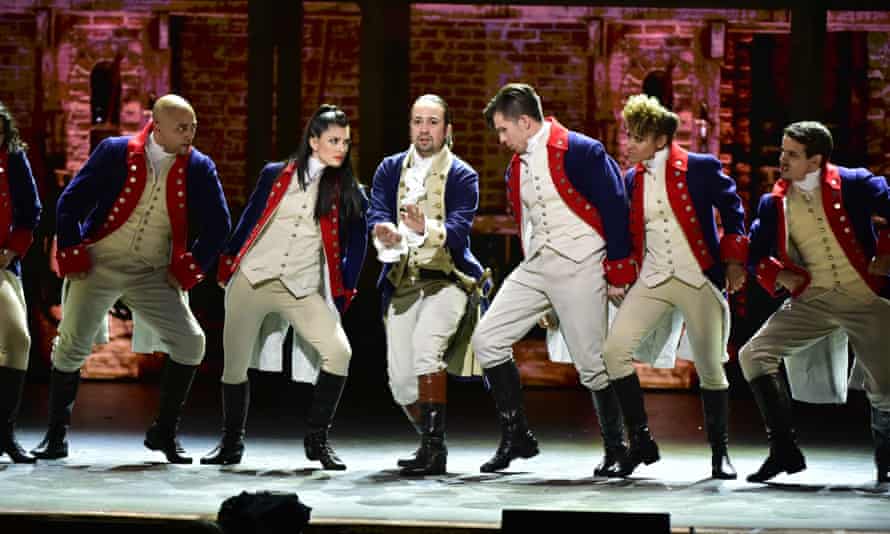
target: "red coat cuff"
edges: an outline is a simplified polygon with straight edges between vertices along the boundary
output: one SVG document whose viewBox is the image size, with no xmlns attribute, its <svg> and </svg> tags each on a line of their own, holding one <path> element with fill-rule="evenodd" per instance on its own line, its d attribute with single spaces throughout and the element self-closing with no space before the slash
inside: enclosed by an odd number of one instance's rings
<svg viewBox="0 0 890 534">
<path fill-rule="evenodd" d="M 749 241 L 747 236 L 736 234 L 726 234 L 721 238 L 720 245 L 720 257 L 723 262 L 734 261 L 744 265 L 747 261 Z"/>
<path fill-rule="evenodd" d="M 70 274 L 81 273 L 86 273 L 90 271 L 92 264 L 89 252 L 86 246 L 82 244 L 79 244 L 74 246 L 61 249 L 56 252 L 56 258 L 59 268 L 59 275 L 64 277 Z"/>
<path fill-rule="evenodd" d="M 189 252 L 172 261 L 169 270 L 179 283 L 182 288 L 187 291 L 191 289 L 206 276 L 200 265 L 191 253 Z"/>
<path fill-rule="evenodd" d="M 806 270 L 791 264 L 786 265 L 776 258 L 771 257 L 761 259 L 757 266 L 756 275 L 758 281 L 763 288 L 773 297 L 778 297 L 787 291 L 783 288 L 777 288 L 776 280 L 779 273 L 783 270 L 789 270 L 804 277 L 805 279 L 804 283 L 799 286 L 797 290 L 791 293 L 791 297 L 797 297 L 808 287 L 811 281 L 811 275 Z"/>
<path fill-rule="evenodd" d="M 217 278 L 218 282 L 225 284 L 230 280 L 238 266 L 237 260 L 236 256 L 222 255 L 219 259 L 217 271 Z"/>
<path fill-rule="evenodd" d="M 784 264 L 775 257 L 764 257 L 758 263 L 756 269 L 756 277 L 758 282 L 771 296 L 775 297 L 779 296 L 782 290 L 776 288 L 776 281 L 778 273 L 784 269 Z"/>
<path fill-rule="evenodd" d="M 20 259 L 24 257 L 33 242 L 33 230 L 29 228 L 19 228 L 12 231 L 7 242 L 5 247 L 15 252 Z"/>
<path fill-rule="evenodd" d="M 605 273 L 605 277 L 609 284 L 613 286 L 623 286 L 633 284 L 637 278 L 637 265 L 634 259 L 629 257 L 619 260 L 604 260 L 603 264 Z"/>
<path fill-rule="evenodd" d="M 877 232 L 876 253 L 877 256 L 890 254 L 890 229 L 884 229 Z"/>
</svg>

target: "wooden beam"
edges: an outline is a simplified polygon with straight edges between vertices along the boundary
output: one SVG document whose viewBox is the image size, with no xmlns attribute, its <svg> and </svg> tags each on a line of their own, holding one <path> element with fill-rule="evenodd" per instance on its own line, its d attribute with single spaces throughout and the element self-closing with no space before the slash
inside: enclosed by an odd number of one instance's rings
<svg viewBox="0 0 890 534">
<path fill-rule="evenodd" d="M 260 0 L 250 0 L 248 4 L 248 46 L 247 138 L 246 178 L 245 183 L 251 190 L 264 162 L 275 156 L 271 153 L 272 139 L 272 115 L 274 31 L 273 18 L 274 10 L 270 9 L 267 3 Z"/>
<path fill-rule="evenodd" d="M 791 16 L 791 25 L 790 70 L 788 74 L 791 78 L 791 102 L 790 117 L 791 121 L 808 120 L 823 120 L 823 103 L 824 87 L 823 76 L 824 50 L 827 28 L 827 9 L 814 4 L 801 3 L 798 7 L 793 8 Z"/>
<path fill-rule="evenodd" d="M 369 186 L 375 169 L 384 156 L 406 149 L 408 142 L 408 124 L 410 112 L 410 3 L 406 0 L 362 0 L 360 4 L 362 13 L 360 55 L 360 105 L 361 139 L 359 151 L 359 175 L 361 180 Z"/>
<path fill-rule="evenodd" d="M 302 68 L 303 6 L 302 2 L 289 1 L 276 4 L 277 40 L 277 78 L 275 86 L 277 107 L 276 120 L 276 159 L 284 159 L 295 151 L 299 143 L 302 130 Z"/>
</svg>

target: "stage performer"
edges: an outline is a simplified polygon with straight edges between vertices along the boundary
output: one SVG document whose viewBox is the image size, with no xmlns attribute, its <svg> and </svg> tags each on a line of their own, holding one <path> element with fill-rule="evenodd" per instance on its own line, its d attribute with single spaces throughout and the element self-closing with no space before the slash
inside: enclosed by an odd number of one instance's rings
<svg viewBox="0 0 890 534">
<path fill-rule="evenodd" d="M 15 426 L 24 387 L 29 358 L 30 340 L 27 323 L 27 308 L 21 280 L 23 259 L 33 241 L 33 234 L 41 213 L 41 206 L 35 182 L 26 153 L 27 146 L 22 140 L 11 112 L 4 104 L 0 103 L 0 216 L 0 308 L 2 314 L 0 321 L 0 427 L 0 454 L 7 454 L 14 463 L 34 463 L 35 458 L 27 454 L 16 440 Z"/>
<path fill-rule="evenodd" d="M 468 353 L 470 335 L 479 313 L 483 268 L 471 252 L 469 235 L 478 205 L 479 192 L 478 175 L 474 169 L 452 152 L 452 115 L 446 102 L 438 95 L 426 94 L 416 99 L 411 109 L 409 125 L 411 144 L 408 150 L 387 157 L 380 163 L 374 176 L 368 221 L 383 269 L 378 280 L 387 339 L 387 365 L 390 389 L 395 400 L 402 408 L 422 440 L 413 458 L 399 459 L 400 473 L 406 476 L 438 475 L 446 472 L 447 449 L 445 443 L 447 388 L 447 369 L 461 366 Z"/>
<path fill-rule="evenodd" d="M 309 120 L 295 154 L 285 161 L 267 164 L 261 172 L 254 191 L 220 259 L 219 282 L 226 285 L 224 336 L 224 369 L 222 378 L 223 436 L 218 446 L 200 461 L 205 464 L 238 464 L 242 459 L 250 393 L 248 367 L 281 369 L 284 334 L 289 326 L 294 330 L 294 368 L 309 371 L 297 379 L 314 383 L 314 395 L 308 414 L 304 446 L 307 459 L 320 461 L 325 470 L 347 469 L 329 442 L 328 436 L 347 378 L 352 351 L 340 319 L 354 297 L 367 243 L 365 216 L 367 200 L 352 170 L 350 125 L 346 114 L 334 105 L 321 105 Z"/>
<path fill-rule="evenodd" d="M 609 474 L 619 477 L 628 476 L 641 463 L 651 464 L 659 459 L 659 451 L 650 433 L 639 379 L 632 362 L 634 352 L 666 314 L 682 313 L 699 379 L 706 434 L 711 448 L 711 476 L 718 479 L 735 479 L 737 475 L 728 456 L 728 382 L 724 368 L 730 323 L 730 310 L 722 291 L 733 293 L 745 283 L 748 240 L 744 226 L 744 211 L 733 180 L 723 173 L 720 161 L 711 155 L 687 152 L 673 140 L 680 121 L 678 116 L 661 105 L 656 98 L 639 93 L 629 97 L 622 112 L 627 133 L 627 158 L 635 166 L 624 176 L 631 202 L 631 231 L 636 264 L 640 266 L 639 279 L 629 291 L 613 322 L 605 345 L 604 356 L 610 380 L 619 397 L 630 444 L 627 455 Z M 714 212 L 716 207 L 723 226 L 723 236 L 719 238 Z"/>
<path fill-rule="evenodd" d="M 528 84 L 512 83 L 502 87 L 483 110 L 487 124 L 496 131 L 500 143 L 515 152 L 506 173 L 508 204 L 519 226 L 525 254 L 521 264 L 508 275 L 473 336 L 473 346 L 491 388 L 501 426 L 501 441 L 493 457 L 481 466 L 483 473 L 506 469 L 515 458 L 531 458 L 539 453 L 537 441 L 527 423 L 518 370 L 511 349 L 551 308 L 559 318 L 561 330 L 583 385 L 591 391 L 604 438 L 605 458 L 594 471 L 599 476 L 624 455 L 625 447 L 618 400 L 606 374 L 601 354 L 607 328 L 607 298 L 619 301 L 635 278 L 637 269 L 631 256 L 627 199 L 619 168 L 600 142 L 568 129 L 551 117 L 545 119 L 538 94 Z"/>
<path fill-rule="evenodd" d="M 886 179 L 861 168 L 851 169 L 829 163 L 834 141 L 829 131 L 821 122 L 803 121 L 785 127 L 779 161 L 781 176 L 772 191 L 760 199 L 757 217 L 751 228 L 750 270 L 771 295 L 787 299 L 740 351 L 740 364 L 762 415 L 769 442 L 769 455 L 758 471 L 748 476 L 749 482 L 765 482 L 784 472 L 790 474 L 806 469 L 805 459 L 796 442 L 788 385 L 779 366 L 785 358 L 787 368 L 814 355 L 808 351 L 817 341 L 841 330 L 847 337 L 856 357 L 856 367 L 863 371 L 865 392 L 871 405 L 871 423 L 878 482 L 890 482 L 890 358 L 884 333 L 890 331 L 890 228 L 874 226 L 873 215 L 890 220 L 890 192 Z M 825 381 L 846 380 L 848 365 L 847 343 L 842 343 L 831 355 L 836 376 L 822 375 Z M 807 378 L 812 381 L 818 368 L 813 367 Z"/>
<path fill-rule="evenodd" d="M 161 375 L 159 413 L 145 435 L 145 447 L 163 452 L 170 463 L 190 463 L 175 434 L 197 368 L 205 353 L 205 335 L 188 306 L 186 292 L 199 282 L 213 266 L 230 228 L 230 216 L 213 161 L 192 146 L 197 126 L 194 108 L 180 96 L 169 94 L 158 99 L 153 108 L 151 122 L 136 136 L 104 139 L 63 192 L 57 206 L 58 265 L 67 285 L 62 305 L 63 315 L 53 347 L 49 395 L 49 425 L 44 439 L 32 453 L 47 460 L 68 456 L 67 432 L 80 379 L 80 368 L 92 350 L 93 341 L 113 304 L 120 299 L 160 337 L 167 355 Z"/>
</svg>

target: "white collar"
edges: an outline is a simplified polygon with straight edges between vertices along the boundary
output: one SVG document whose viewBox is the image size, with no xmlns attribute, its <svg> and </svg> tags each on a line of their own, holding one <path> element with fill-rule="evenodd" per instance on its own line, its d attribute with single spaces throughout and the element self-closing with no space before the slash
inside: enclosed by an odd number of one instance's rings
<svg viewBox="0 0 890 534">
<path fill-rule="evenodd" d="M 313 182 L 318 179 L 326 167 L 319 159 L 314 156 L 309 156 L 305 177 L 307 185 Z"/>
<path fill-rule="evenodd" d="M 151 132 L 148 137 L 146 144 L 146 152 L 151 161 L 158 161 L 175 158 L 178 155 L 174 153 L 169 153 L 155 141 L 154 132 Z"/>
<path fill-rule="evenodd" d="M 542 142 L 546 143 L 549 139 L 550 127 L 550 123 L 545 120 L 542 123 L 542 128 L 528 139 L 526 150 L 523 155 L 530 155 Z"/>
<path fill-rule="evenodd" d="M 666 147 L 655 152 L 652 158 L 643 161 L 644 166 L 654 175 L 659 168 L 664 168 L 668 157 L 669 151 L 667 145 Z"/>
<path fill-rule="evenodd" d="M 412 144 L 412 155 L 410 167 L 416 171 L 423 172 L 427 171 L 431 166 L 435 157 L 439 154 L 438 153 L 424 158 L 416 149 Z"/>
<path fill-rule="evenodd" d="M 805 179 L 798 181 L 792 181 L 794 187 L 801 191 L 810 192 L 819 187 L 821 175 L 821 169 L 814 171 L 806 174 Z"/>
</svg>

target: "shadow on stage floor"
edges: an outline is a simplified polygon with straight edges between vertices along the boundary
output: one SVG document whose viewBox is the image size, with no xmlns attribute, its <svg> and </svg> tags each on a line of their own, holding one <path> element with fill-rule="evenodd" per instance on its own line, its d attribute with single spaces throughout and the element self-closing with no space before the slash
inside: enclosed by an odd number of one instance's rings
<svg viewBox="0 0 890 534">
<path fill-rule="evenodd" d="M 854 395 L 846 406 L 795 405 L 801 443 L 807 456 L 808 470 L 793 476 L 780 476 L 771 484 L 748 484 L 743 477 L 757 468 L 767 451 L 757 409 L 748 395 L 735 394 L 731 404 L 731 456 L 741 476 L 739 481 L 710 481 L 709 451 L 702 426 L 700 400 L 694 392 L 648 392 L 646 398 L 653 433 L 662 449 L 662 461 L 639 469 L 627 480 L 593 478 L 592 471 L 601 456 L 599 429 L 588 394 L 581 390 L 527 389 L 528 416 L 541 444 L 541 455 L 528 461 L 516 461 L 506 473 L 484 474 L 477 469 L 494 451 L 499 437 L 492 402 L 479 383 L 449 383 L 447 475 L 408 480 L 399 476 L 394 461 L 416 448 L 416 435 L 386 392 L 384 377 L 352 377 L 330 436 L 348 471 L 328 472 L 306 459 L 302 450 L 303 418 L 312 391 L 304 385 L 290 385 L 278 376 L 262 374 L 255 378 L 244 462 L 237 466 L 169 465 L 142 445 L 143 432 L 152 419 L 157 400 L 157 384 L 86 381 L 79 392 L 70 437 L 70 458 L 28 466 L 0 462 L 0 532 L 62 532 L 78 522 L 94 532 L 205 532 L 223 500 L 242 491 L 293 492 L 312 509 L 312 523 L 304 532 L 451 532 L 499 530 L 504 509 L 547 510 L 623 514 L 625 529 L 614 530 L 601 514 L 578 532 L 639 531 L 626 522 L 635 514 L 669 514 L 672 532 L 828 532 L 851 531 L 890 532 L 890 486 L 875 484 L 866 402 Z M 196 457 L 208 452 L 217 442 L 220 423 L 218 384 L 206 375 L 198 377 L 181 426 L 182 445 Z M 46 417 L 46 384 L 29 384 L 19 425 L 19 440 L 29 449 L 41 439 Z"/>
</svg>

